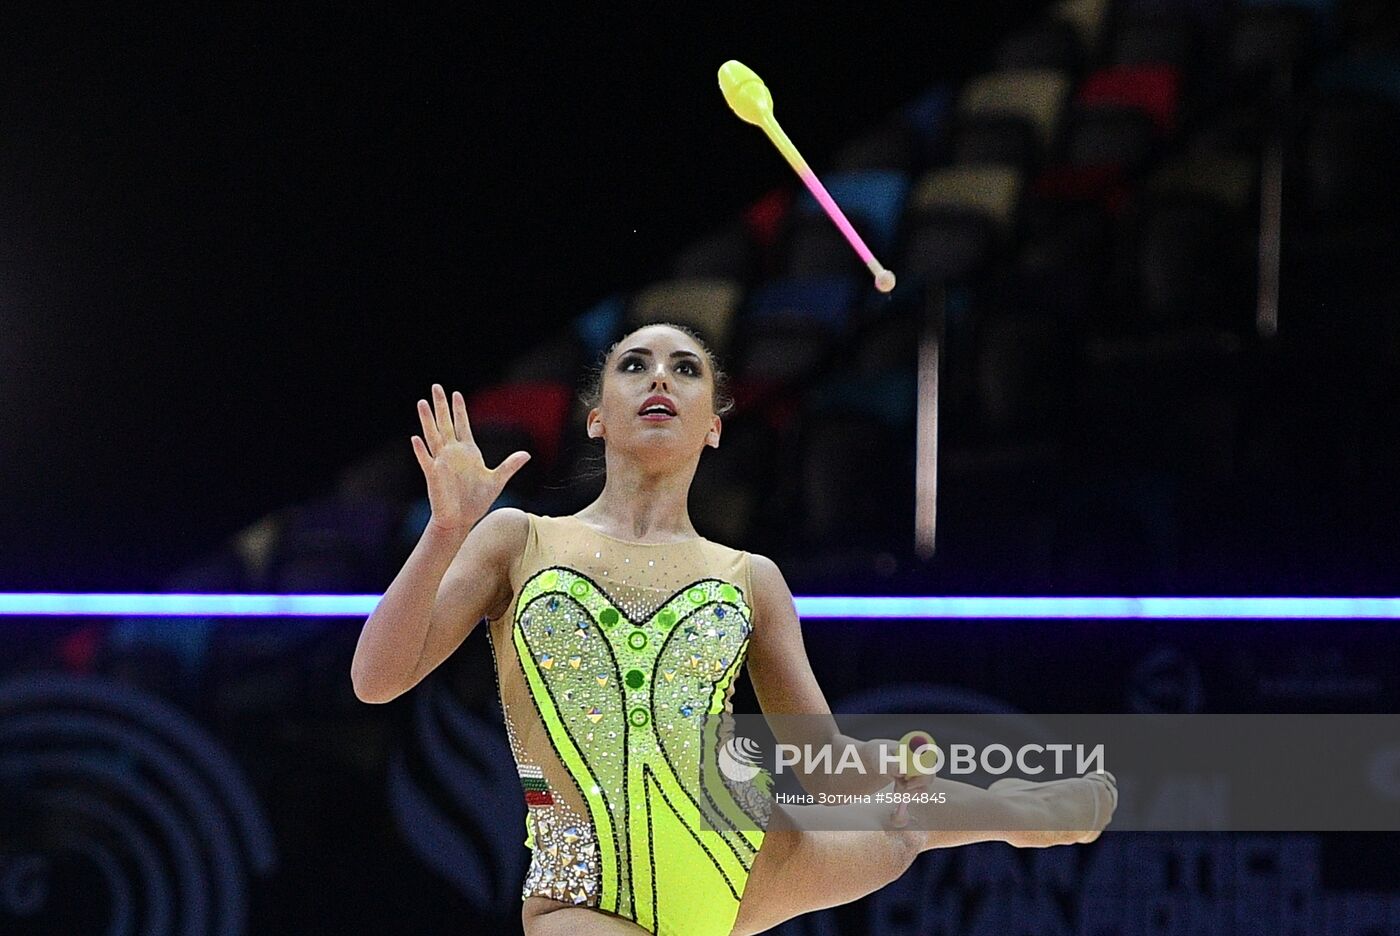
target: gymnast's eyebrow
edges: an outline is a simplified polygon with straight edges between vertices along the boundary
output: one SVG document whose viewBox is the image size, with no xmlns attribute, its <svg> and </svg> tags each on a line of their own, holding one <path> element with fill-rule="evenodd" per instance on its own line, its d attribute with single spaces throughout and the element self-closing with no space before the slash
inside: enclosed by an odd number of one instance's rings
<svg viewBox="0 0 1400 936">
<path fill-rule="evenodd" d="M 687 356 L 699 359 L 699 355 L 687 350 L 678 350 L 672 352 L 670 356 L 673 358 L 683 356 Z M 652 354 L 651 350 L 646 348 L 631 348 L 623 354 L 638 353 L 649 355 Z"/>
</svg>

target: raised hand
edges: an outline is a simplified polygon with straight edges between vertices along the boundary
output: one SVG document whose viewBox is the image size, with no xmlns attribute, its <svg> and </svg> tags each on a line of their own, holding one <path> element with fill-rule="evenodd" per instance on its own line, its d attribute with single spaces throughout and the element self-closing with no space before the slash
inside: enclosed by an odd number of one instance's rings
<svg viewBox="0 0 1400 936">
<path fill-rule="evenodd" d="M 451 410 L 441 384 L 433 384 L 433 407 L 420 398 L 417 405 L 424 436 L 412 436 L 411 441 L 416 457 L 426 477 L 431 514 L 429 523 L 442 530 L 465 533 L 489 510 L 508 481 L 530 458 L 529 452 L 515 451 L 494 469 L 486 467 L 481 453 L 472 436 L 463 395 L 454 391 Z"/>
</svg>

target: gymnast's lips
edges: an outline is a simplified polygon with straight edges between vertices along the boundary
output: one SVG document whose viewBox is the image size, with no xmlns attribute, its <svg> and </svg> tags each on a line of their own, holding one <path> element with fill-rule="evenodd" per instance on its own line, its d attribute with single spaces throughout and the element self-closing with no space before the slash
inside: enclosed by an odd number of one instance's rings
<svg viewBox="0 0 1400 936">
<path fill-rule="evenodd" d="M 677 415 L 674 403 L 667 397 L 660 395 L 654 395 L 646 399 L 638 411 L 639 417 L 651 421 L 665 421 L 673 418 Z M 655 411 L 650 413 L 646 411 L 659 406 L 665 412 Z"/>
</svg>

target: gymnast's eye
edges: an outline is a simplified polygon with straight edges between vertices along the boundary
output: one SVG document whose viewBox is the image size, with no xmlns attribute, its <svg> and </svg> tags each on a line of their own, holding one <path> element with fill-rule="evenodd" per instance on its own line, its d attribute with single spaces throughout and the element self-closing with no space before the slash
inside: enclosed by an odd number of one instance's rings
<svg viewBox="0 0 1400 936">
<path fill-rule="evenodd" d="M 677 366 L 679 370 L 684 368 L 683 372 L 687 372 L 693 376 L 698 376 L 700 372 L 700 368 L 696 362 L 690 359 L 683 359 Z"/>
<path fill-rule="evenodd" d="M 619 365 L 619 370 L 626 371 L 630 370 L 633 363 L 645 366 L 641 357 L 637 355 L 628 355 L 623 358 Z"/>
</svg>

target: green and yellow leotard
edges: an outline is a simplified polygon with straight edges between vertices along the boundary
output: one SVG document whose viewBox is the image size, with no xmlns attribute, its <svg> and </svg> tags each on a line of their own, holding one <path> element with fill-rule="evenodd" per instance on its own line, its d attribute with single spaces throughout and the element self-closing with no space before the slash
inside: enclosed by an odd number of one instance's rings
<svg viewBox="0 0 1400 936">
<path fill-rule="evenodd" d="M 727 737 L 725 722 L 730 700 L 748 648 L 751 625 L 749 554 L 699 537 L 674 544 L 639 544 L 608 537 L 573 517 L 530 516 L 528 543 L 510 570 L 514 598 L 506 615 L 489 622 L 499 692 L 527 806 L 527 844 L 534 850 L 522 897 L 538 895 L 625 916 L 652 933 L 697 936 L 729 934 L 769 817 L 771 779 L 764 770 L 742 783 L 716 770 L 718 745 Z"/>
</svg>

